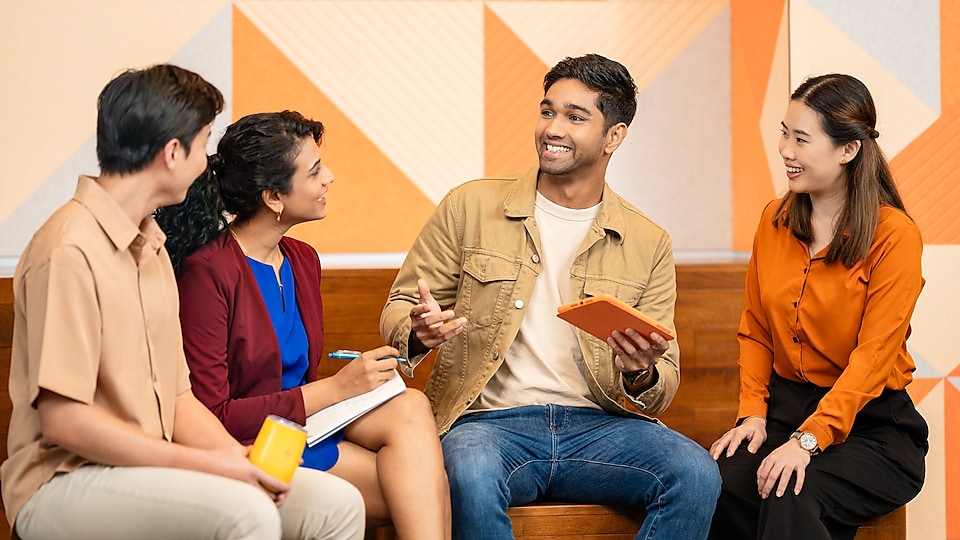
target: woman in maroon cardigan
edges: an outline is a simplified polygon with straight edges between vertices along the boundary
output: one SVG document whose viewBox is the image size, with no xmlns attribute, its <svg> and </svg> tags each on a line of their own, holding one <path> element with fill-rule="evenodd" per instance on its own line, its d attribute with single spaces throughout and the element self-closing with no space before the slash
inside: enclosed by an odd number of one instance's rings
<svg viewBox="0 0 960 540">
<path fill-rule="evenodd" d="M 329 378 L 317 379 L 317 368 L 324 343 L 319 259 L 311 246 L 283 235 L 293 225 L 326 217 L 326 194 L 334 177 L 320 161 L 319 146 L 324 126 L 295 112 L 250 114 L 228 127 L 204 175 L 194 184 L 184 204 L 159 210 L 157 219 L 168 235 L 167 246 L 178 272 L 184 345 L 194 391 L 240 442 L 252 443 L 266 415 L 275 414 L 304 425 L 307 416 L 327 406 L 372 389 L 396 375 L 396 349 L 386 346 L 365 352 Z M 400 538 L 450 538 L 449 494 L 436 428 L 427 399 L 417 390 L 409 389 L 304 453 L 304 466 L 329 471 L 355 484 L 363 495 L 369 519 L 380 521 L 390 518 Z M 230 223 L 223 217 L 228 214 L 236 216 Z"/>
</svg>

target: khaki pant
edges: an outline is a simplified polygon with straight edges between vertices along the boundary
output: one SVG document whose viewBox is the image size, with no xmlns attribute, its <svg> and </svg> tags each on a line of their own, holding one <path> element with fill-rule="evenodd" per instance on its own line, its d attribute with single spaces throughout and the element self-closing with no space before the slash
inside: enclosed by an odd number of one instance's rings
<svg viewBox="0 0 960 540">
<path fill-rule="evenodd" d="M 362 539 L 364 532 L 364 505 L 359 491 L 348 482 L 323 472 L 303 468 L 297 469 L 289 494 L 279 509 L 262 489 L 233 479 L 186 470 L 150 467 L 114 467 L 90 465 L 67 474 L 57 475 L 38 490 L 18 514 L 15 527 L 19 537 L 25 540 L 42 539 L 100 540 L 137 538 L 245 540 L 298 539 Z"/>
</svg>

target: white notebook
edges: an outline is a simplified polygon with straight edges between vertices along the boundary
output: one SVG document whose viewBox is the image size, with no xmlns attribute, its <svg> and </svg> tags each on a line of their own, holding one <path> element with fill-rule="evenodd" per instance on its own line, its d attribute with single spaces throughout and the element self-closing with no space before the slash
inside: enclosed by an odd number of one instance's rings
<svg viewBox="0 0 960 540">
<path fill-rule="evenodd" d="M 406 390 L 406 385 L 399 375 L 395 371 L 393 377 L 380 386 L 372 390 L 326 407 L 307 417 L 305 427 L 308 433 L 307 444 L 312 446 L 326 438 L 366 413 Z"/>
</svg>

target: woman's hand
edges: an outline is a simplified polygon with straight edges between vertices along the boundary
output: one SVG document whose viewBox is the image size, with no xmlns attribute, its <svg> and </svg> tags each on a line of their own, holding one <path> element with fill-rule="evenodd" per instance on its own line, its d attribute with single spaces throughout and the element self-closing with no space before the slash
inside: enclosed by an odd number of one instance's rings
<svg viewBox="0 0 960 540">
<path fill-rule="evenodd" d="M 397 362 L 396 358 L 399 354 L 398 350 L 389 346 L 383 346 L 372 350 L 364 352 L 358 357 L 350 361 L 333 376 L 339 386 L 345 394 L 344 399 L 358 395 L 374 389 L 378 387 L 394 376 Z"/>
<path fill-rule="evenodd" d="M 726 457 L 732 456 L 743 441 L 748 441 L 747 450 L 751 453 L 756 453 L 767 437 L 765 426 L 766 422 L 764 418 L 753 416 L 747 418 L 738 426 L 731 429 L 713 443 L 710 449 L 711 456 L 716 460 L 726 451 Z"/>
<path fill-rule="evenodd" d="M 797 440 L 791 439 L 771 453 L 762 461 L 757 473 L 758 492 L 763 500 L 768 497 L 776 485 L 776 496 L 780 497 L 785 493 L 787 485 L 793 472 L 797 475 L 794 492 L 798 496 L 803 486 L 805 475 L 805 468 L 809 464 L 811 457 L 810 453 L 803 449 Z"/>
</svg>

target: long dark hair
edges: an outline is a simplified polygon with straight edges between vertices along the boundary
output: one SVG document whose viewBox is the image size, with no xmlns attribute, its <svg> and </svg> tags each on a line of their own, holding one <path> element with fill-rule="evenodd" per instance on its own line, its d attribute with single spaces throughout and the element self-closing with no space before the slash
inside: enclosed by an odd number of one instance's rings
<svg viewBox="0 0 960 540">
<path fill-rule="evenodd" d="M 322 139 L 324 128 L 321 122 L 307 119 L 295 111 L 250 114 L 231 124 L 218 144 L 217 153 L 209 157 L 206 171 L 191 185 L 184 203 L 159 209 L 156 214 L 157 222 L 167 235 L 166 246 L 175 269 L 179 269 L 181 263 L 193 251 L 220 235 L 228 225 L 230 215 L 239 221 L 249 219 L 264 205 L 260 193 L 270 190 L 288 194 L 303 139 L 309 137 L 318 145 Z"/>
<path fill-rule="evenodd" d="M 846 74 L 829 74 L 806 79 L 792 94 L 791 99 L 803 103 L 818 113 L 821 127 L 837 147 L 859 139 L 861 147 L 856 156 L 844 166 L 847 174 L 846 199 L 837 221 L 837 229 L 826 256 L 826 263 L 840 262 L 849 268 L 866 257 L 876 231 L 880 206 L 890 206 L 906 212 L 888 163 L 876 140 L 879 136 L 876 126 L 876 109 L 870 92 L 860 80 Z M 813 232 L 811 222 L 812 206 L 809 194 L 790 192 L 781 200 L 774 218 L 774 226 L 785 225 L 799 239 L 806 242 L 813 241 Z"/>
</svg>

